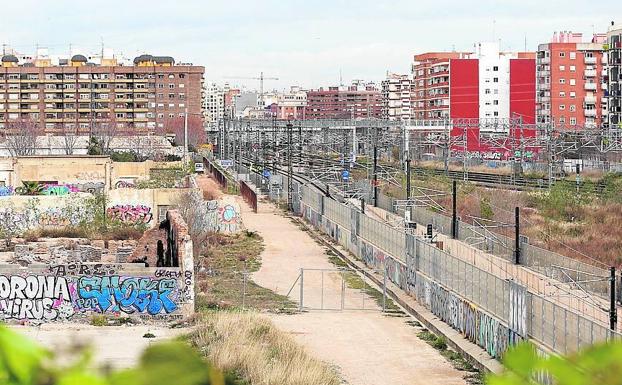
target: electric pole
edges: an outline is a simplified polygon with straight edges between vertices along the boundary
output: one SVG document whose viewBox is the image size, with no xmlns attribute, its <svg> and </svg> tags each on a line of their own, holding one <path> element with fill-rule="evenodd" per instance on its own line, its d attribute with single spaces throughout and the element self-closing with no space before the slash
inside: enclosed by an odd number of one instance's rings
<svg viewBox="0 0 622 385">
<path fill-rule="evenodd" d="M 293 191 L 292 179 L 293 175 L 292 162 L 292 134 L 293 126 L 289 121 L 287 124 L 288 152 L 288 177 L 287 186 L 288 190 L 287 197 L 287 206 L 289 211 L 293 211 L 293 201 L 292 197 Z"/>
</svg>

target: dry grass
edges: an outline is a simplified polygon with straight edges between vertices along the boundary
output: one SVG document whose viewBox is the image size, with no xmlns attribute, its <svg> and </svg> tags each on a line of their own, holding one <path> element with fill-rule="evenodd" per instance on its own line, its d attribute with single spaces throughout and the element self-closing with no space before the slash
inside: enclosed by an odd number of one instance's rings
<svg viewBox="0 0 622 385">
<path fill-rule="evenodd" d="M 200 321 L 195 331 L 190 337 L 191 342 L 216 366 L 227 372 L 235 373 L 243 379 L 254 385 L 336 385 L 342 383 L 335 370 L 326 364 L 312 357 L 286 333 L 280 331 L 265 317 L 252 313 L 228 312 L 209 313 Z"/>
</svg>

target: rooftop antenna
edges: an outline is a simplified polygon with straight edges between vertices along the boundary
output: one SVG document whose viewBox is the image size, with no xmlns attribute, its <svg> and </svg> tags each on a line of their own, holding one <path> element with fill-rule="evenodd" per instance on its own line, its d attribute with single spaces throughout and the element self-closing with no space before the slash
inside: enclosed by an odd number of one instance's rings
<svg viewBox="0 0 622 385">
<path fill-rule="evenodd" d="M 340 86 L 343 86 L 342 71 L 342 70 L 340 67 L 339 74 L 339 82 Z"/>
<path fill-rule="evenodd" d="M 6 48 L 7 44 L 5 43 L 2 44 L 2 48 L 3 56 L 7 55 L 6 54 Z"/>
<path fill-rule="evenodd" d="M 101 46 L 101 60 L 105 59 L 104 58 L 104 41 L 103 36 L 100 36 Z"/>
<path fill-rule="evenodd" d="M 525 34 L 524 41 L 524 52 L 527 52 L 527 37 Z"/>
</svg>

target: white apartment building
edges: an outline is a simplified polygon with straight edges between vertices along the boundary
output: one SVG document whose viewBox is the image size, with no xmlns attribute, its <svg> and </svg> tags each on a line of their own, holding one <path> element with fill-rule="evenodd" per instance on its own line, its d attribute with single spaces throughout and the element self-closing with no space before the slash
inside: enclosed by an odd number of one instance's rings
<svg viewBox="0 0 622 385">
<path fill-rule="evenodd" d="M 411 95 L 413 83 L 412 78 L 408 75 L 388 73 L 386 79 L 381 83 L 382 91 L 382 118 L 390 120 L 408 120 L 412 117 L 411 100 Z"/>
</svg>

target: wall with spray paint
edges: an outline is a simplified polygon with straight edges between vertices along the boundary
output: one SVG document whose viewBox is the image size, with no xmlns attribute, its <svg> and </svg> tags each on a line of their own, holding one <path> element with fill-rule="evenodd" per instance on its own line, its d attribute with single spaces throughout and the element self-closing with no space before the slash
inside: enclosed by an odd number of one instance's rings
<svg viewBox="0 0 622 385">
<path fill-rule="evenodd" d="M 187 314 L 182 307 L 187 303 L 185 273 L 181 268 L 141 268 L 140 270 L 120 264 L 107 264 L 77 263 L 66 265 L 55 265 L 48 267 L 4 270 L 0 276 L 0 320 L 40 323 L 48 322 L 78 321 L 94 314 L 103 314 L 112 316 L 169 319 L 180 318 Z"/>
</svg>

